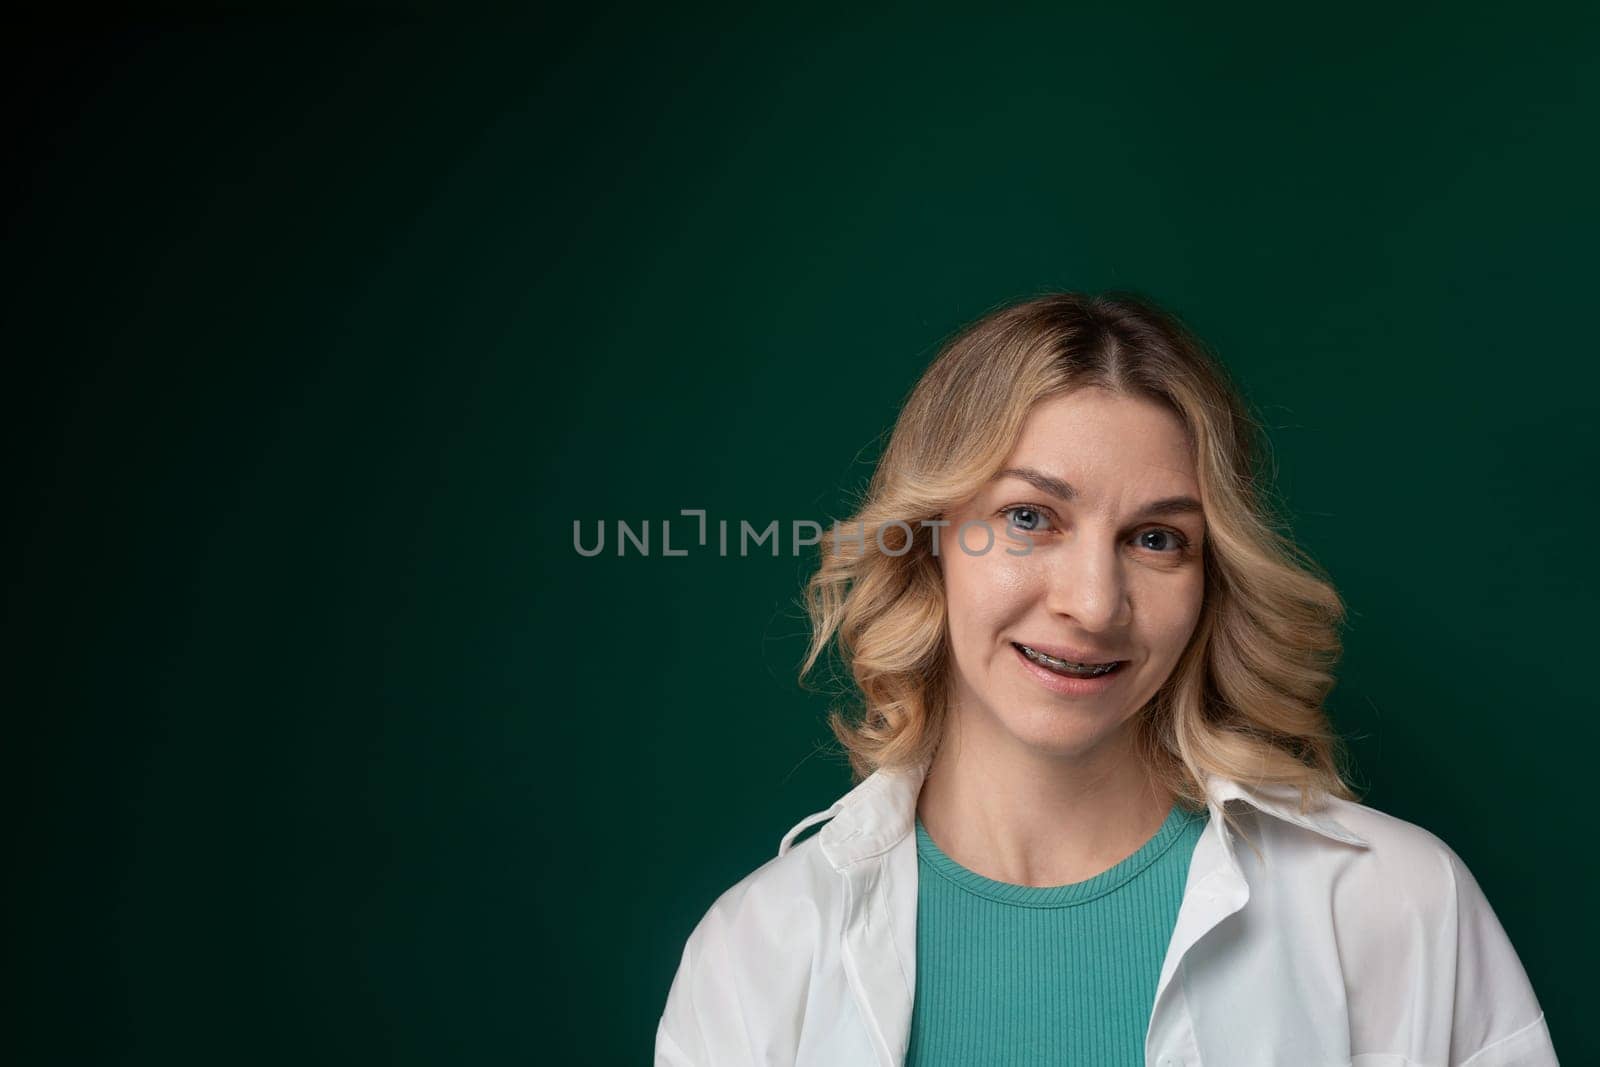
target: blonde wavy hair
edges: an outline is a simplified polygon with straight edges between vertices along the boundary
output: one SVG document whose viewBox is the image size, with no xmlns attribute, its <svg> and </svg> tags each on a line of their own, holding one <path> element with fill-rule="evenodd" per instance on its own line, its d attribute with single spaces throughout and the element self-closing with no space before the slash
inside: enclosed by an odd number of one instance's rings
<svg viewBox="0 0 1600 1067">
<path fill-rule="evenodd" d="M 1203 777 L 1212 772 L 1249 784 L 1294 786 L 1303 812 L 1322 806 L 1327 795 L 1356 799 L 1344 773 L 1348 755 L 1322 709 L 1340 650 L 1343 601 L 1321 570 L 1280 529 L 1258 445 L 1260 430 L 1222 366 L 1180 321 L 1137 294 L 1053 292 L 993 310 L 949 339 L 910 393 L 855 514 L 822 535 L 819 564 L 803 593 L 813 632 L 800 672 L 804 681 L 830 646 L 859 693 L 852 715 L 834 708 L 828 719 L 858 782 L 877 769 L 930 761 L 944 733 L 951 662 L 943 583 L 929 528 L 918 525 L 961 507 L 1002 468 L 1030 411 L 1039 401 L 1092 385 L 1156 402 L 1179 416 L 1193 446 L 1206 525 L 1204 600 L 1194 634 L 1169 677 L 1135 719 L 1138 752 L 1155 780 L 1192 807 L 1204 807 Z"/>
</svg>

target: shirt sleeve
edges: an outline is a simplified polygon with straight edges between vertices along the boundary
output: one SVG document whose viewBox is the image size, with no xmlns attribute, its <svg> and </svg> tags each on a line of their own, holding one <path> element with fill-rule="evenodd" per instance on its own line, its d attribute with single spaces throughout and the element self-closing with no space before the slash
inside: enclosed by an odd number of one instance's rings
<svg viewBox="0 0 1600 1067">
<path fill-rule="evenodd" d="M 725 1064 L 743 1064 L 759 1062 L 749 1043 L 737 974 L 730 949 L 729 919 L 723 907 L 727 896 L 709 910 L 688 937 L 656 1032 L 655 1067 L 721 1067 Z"/>
<path fill-rule="evenodd" d="M 684 949 L 656 1033 L 654 1057 L 654 1067 L 701 1067 L 706 1061 L 703 1037 L 696 1022 L 691 998 L 692 972 L 692 937 Z"/>
<path fill-rule="evenodd" d="M 1557 1067 L 1558 1063 L 1545 1017 L 1523 965 L 1474 876 L 1453 849 L 1445 846 L 1454 883 L 1453 906 L 1456 957 L 1454 998 L 1449 1063 L 1458 1067 Z"/>
</svg>

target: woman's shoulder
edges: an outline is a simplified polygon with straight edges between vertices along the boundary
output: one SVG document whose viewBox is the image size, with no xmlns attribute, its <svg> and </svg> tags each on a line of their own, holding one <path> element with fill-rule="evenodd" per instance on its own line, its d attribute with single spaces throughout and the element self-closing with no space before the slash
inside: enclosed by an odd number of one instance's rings
<svg viewBox="0 0 1600 1067">
<path fill-rule="evenodd" d="M 1276 818 L 1261 810 L 1252 820 L 1250 837 L 1258 830 L 1265 845 L 1265 862 L 1249 879 L 1261 889 L 1269 907 L 1281 907 L 1298 920 L 1323 915 L 1336 931 L 1342 950 L 1360 963 L 1409 957 L 1419 968 L 1453 967 L 1459 956 L 1472 966 L 1474 955 L 1493 961 L 1504 960 L 1508 943 L 1483 887 L 1458 850 L 1432 829 L 1364 802 L 1329 796 L 1312 816 L 1302 817 L 1279 805 Z M 1250 849 L 1235 850 L 1241 861 L 1251 865 Z"/>
<path fill-rule="evenodd" d="M 1255 824 L 1274 836 L 1274 853 L 1286 860 L 1284 877 L 1301 881 L 1308 892 L 1329 891 L 1336 916 L 1343 911 L 1358 912 L 1369 929 L 1383 926 L 1386 920 L 1407 925 L 1419 919 L 1434 927 L 1461 914 L 1489 906 L 1473 873 L 1454 847 L 1429 828 L 1361 801 L 1329 796 L 1316 814 L 1316 824 L 1324 832 L 1314 835 L 1281 819 L 1259 817 Z"/>
<path fill-rule="evenodd" d="M 1357 868 L 1381 880 L 1392 889 L 1442 899 L 1453 894 L 1457 873 L 1466 867 L 1455 850 L 1440 836 L 1424 826 L 1362 802 L 1329 796 L 1324 813 L 1364 842 L 1354 853 Z"/>
<path fill-rule="evenodd" d="M 839 935 L 845 909 L 844 878 L 825 854 L 823 837 L 817 832 L 795 844 L 793 832 L 785 835 L 774 854 L 717 895 L 687 938 L 658 1029 L 657 1063 L 681 1064 L 720 1062 L 794 1062 L 800 1042 L 810 1040 L 818 1049 L 859 1045 L 863 1057 L 868 1048 L 864 1029 L 843 1027 L 854 1007 L 844 974 Z"/>
<path fill-rule="evenodd" d="M 1328 815 L 1361 839 L 1366 844 L 1355 852 L 1349 875 L 1356 887 L 1380 890 L 1421 907 L 1446 910 L 1446 917 L 1475 922 L 1481 912 L 1493 913 L 1477 876 L 1455 846 L 1430 828 L 1360 801 L 1329 797 Z"/>
<path fill-rule="evenodd" d="M 1245 842 L 1263 841 L 1271 855 L 1281 856 L 1288 871 L 1312 879 L 1335 873 L 1339 879 L 1367 877 L 1382 879 L 1393 889 L 1448 893 L 1456 867 L 1464 866 L 1455 850 L 1431 829 L 1363 802 L 1326 794 L 1310 810 L 1301 810 L 1298 791 L 1285 786 L 1240 786 L 1229 781 L 1229 789 L 1217 791 L 1230 813 L 1248 816 L 1241 828 Z"/>
<path fill-rule="evenodd" d="M 791 835 L 785 835 L 776 853 L 716 895 L 691 935 L 691 940 L 720 942 L 724 951 L 755 952 L 756 957 L 771 958 L 770 952 L 781 951 L 783 958 L 794 958 L 794 949 L 826 940 L 821 934 L 842 910 L 841 877 L 824 856 L 817 832 L 791 845 Z"/>
<path fill-rule="evenodd" d="M 790 827 L 777 843 L 776 853 L 723 892 L 712 905 L 711 912 L 728 922 L 759 923 L 774 909 L 799 916 L 801 933 L 822 929 L 821 923 L 841 918 L 847 889 L 843 870 L 860 860 L 887 852 L 897 841 L 909 835 L 919 777 L 893 772 L 878 772 L 861 781 L 827 807 L 812 813 Z"/>
<path fill-rule="evenodd" d="M 820 834 L 814 833 L 789 847 L 785 847 L 750 871 L 720 894 L 712 908 L 730 916 L 761 912 L 769 908 L 796 909 L 816 911 L 826 906 L 830 897 L 836 895 L 839 876 L 825 857 L 820 845 Z"/>
<path fill-rule="evenodd" d="M 814 997 L 813 974 L 836 966 L 837 939 L 829 933 L 838 928 L 843 909 L 837 875 L 824 856 L 816 834 L 789 848 L 787 835 L 778 854 L 765 861 L 717 895 L 687 937 L 661 1022 L 666 1045 L 691 1050 L 713 1033 L 729 1048 L 737 1047 L 746 1022 L 745 1011 L 755 1011 L 758 1026 L 774 1026 L 762 1005 L 803 1006 Z"/>
<path fill-rule="evenodd" d="M 1429 828 L 1357 801 L 1330 797 L 1321 813 L 1361 841 L 1320 850 L 1324 862 L 1302 866 L 1317 868 L 1315 889 L 1299 901 L 1307 919 L 1323 906 L 1344 973 L 1361 979 L 1347 983 L 1353 1036 L 1369 1047 L 1376 1047 L 1400 1029 L 1398 1008 L 1420 998 L 1438 1018 L 1456 1018 L 1449 1040 L 1460 1059 L 1503 1041 L 1508 1049 L 1521 1042 L 1537 1048 L 1542 1011 L 1520 959 L 1479 881 L 1457 850 Z"/>
</svg>

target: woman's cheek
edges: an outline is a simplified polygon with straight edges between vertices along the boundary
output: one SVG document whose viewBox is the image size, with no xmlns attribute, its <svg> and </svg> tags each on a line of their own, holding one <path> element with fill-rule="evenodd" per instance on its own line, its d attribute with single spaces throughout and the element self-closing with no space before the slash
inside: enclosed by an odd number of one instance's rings
<svg viewBox="0 0 1600 1067">
<path fill-rule="evenodd" d="M 1161 583 L 1158 587 L 1147 590 L 1142 600 L 1154 610 L 1147 613 L 1151 620 L 1153 633 L 1170 658 L 1176 659 L 1188 642 L 1199 619 L 1204 593 L 1203 574 L 1197 572 L 1193 577 L 1186 577 L 1184 581 Z"/>
<path fill-rule="evenodd" d="M 1015 561 L 991 553 L 980 556 L 958 555 L 949 559 L 945 567 L 953 636 L 980 630 L 989 631 L 1002 624 L 1015 613 L 1017 603 L 1029 586 L 1028 575 L 1017 567 Z"/>
<path fill-rule="evenodd" d="M 990 579 L 995 592 L 1014 597 L 1024 596 L 1042 580 L 1041 569 L 1041 555 L 1037 552 L 1024 555 L 1013 555 L 998 546 L 991 554 L 981 558 L 989 563 Z"/>
</svg>

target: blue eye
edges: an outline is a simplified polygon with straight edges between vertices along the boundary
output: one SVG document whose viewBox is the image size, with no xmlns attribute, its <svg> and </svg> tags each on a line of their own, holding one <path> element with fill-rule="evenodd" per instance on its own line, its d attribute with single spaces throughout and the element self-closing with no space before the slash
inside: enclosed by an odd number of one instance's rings
<svg viewBox="0 0 1600 1067">
<path fill-rule="evenodd" d="M 1041 509 L 1026 505 L 1016 505 L 1002 509 L 1002 513 L 1008 516 L 1009 524 L 1014 528 L 1024 532 L 1038 532 L 1050 529 L 1049 519 Z"/>
<path fill-rule="evenodd" d="M 1151 529 L 1138 535 L 1143 547 L 1150 548 L 1158 552 L 1165 552 L 1180 551 L 1188 546 L 1187 538 L 1176 531 L 1165 529 Z M 1153 537 L 1159 539 L 1164 538 L 1171 547 L 1165 548 L 1144 543 L 1144 539 Z"/>
</svg>

